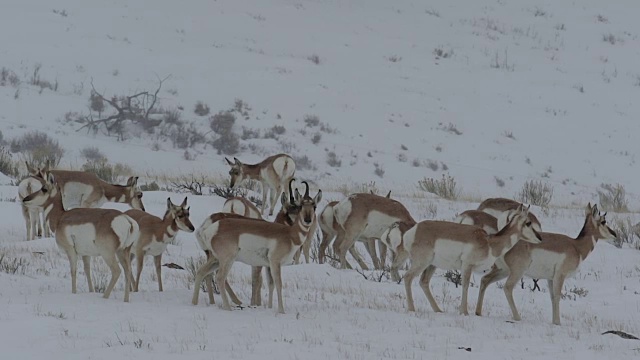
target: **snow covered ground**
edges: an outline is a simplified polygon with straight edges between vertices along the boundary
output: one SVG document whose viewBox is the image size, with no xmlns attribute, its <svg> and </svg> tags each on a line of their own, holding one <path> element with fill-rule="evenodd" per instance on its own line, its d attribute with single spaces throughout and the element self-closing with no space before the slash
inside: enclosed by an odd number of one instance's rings
<svg viewBox="0 0 640 360">
<path fill-rule="evenodd" d="M 279 151 L 309 158 L 311 165 L 297 173 L 325 191 L 324 202 L 342 198 L 344 191 L 374 187 L 404 202 L 417 219 L 450 219 L 487 196 L 515 196 L 526 180 L 541 180 L 555 189 L 549 214 L 536 209 L 545 230 L 578 235 L 585 203 L 599 201 L 596 192 L 602 183 L 624 185 L 631 212 L 608 217 L 639 222 L 640 190 L 636 168 L 640 83 L 638 5 L 635 1 L 429 1 L 231 1 L 153 1 L 10 0 L 0 4 L 0 67 L 16 75 L 20 82 L 0 84 L 0 128 L 5 142 L 37 129 L 46 132 L 66 149 L 60 165 L 78 169 L 84 162 L 80 150 L 95 145 L 114 163 L 130 165 L 143 182 L 194 173 L 224 179 L 229 167 L 210 145 L 198 144 L 187 149 L 176 147 L 169 138 L 128 127 L 124 142 L 100 132 L 93 135 L 71 120 L 89 114 L 91 83 L 106 97 L 156 90 L 158 78 L 168 77 L 159 94 L 159 108 L 177 113 L 212 142 L 208 117 L 242 102 L 247 115 L 238 117 L 232 131 L 240 135 L 244 128 L 262 132 L 260 137 L 241 140 L 238 158 L 251 164 Z M 640 252 L 627 246 L 620 249 L 602 242 L 565 287 L 567 298 L 561 302 L 563 326 L 551 326 L 551 307 L 545 284 L 542 292 L 518 289 L 514 295 L 524 320 L 513 324 L 503 291 L 492 285 L 487 294 L 484 317 L 457 315 L 461 292 L 438 272 L 431 286 L 446 313 L 434 315 L 416 284 L 416 315 L 405 312 L 404 286 L 387 281 L 374 282 L 353 271 L 337 270 L 328 265 L 301 265 L 284 269 L 285 316 L 263 308 L 224 312 L 216 306 L 190 305 L 192 285 L 188 272 L 164 268 L 165 291 L 158 294 L 149 260 L 143 274 L 142 293 L 133 294 L 130 305 L 122 302 L 122 281 L 108 301 L 89 293 L 81 270 L 78 295 L 71 295 L 67 261 L 51 238 L 24 242 L 25 229 L 11 180 L 2 176 L 0 190 L 0 256 L 19 263 L 17 274 L 0 273 L 0 349 L 8 358 L 104 358 L 116 356 L 136 358 L 372 358 L 503 359 L 639 357 L 640 343 L 600 332 L 620 329 L 640 336 Z M 461 201 L 445 201 L 415 188 L 419 179 L 452 175 L 462 190 Z M 180 233 L 178 245 L 170 246 L 165 261 L 185 265 L 189 259 L 201 257 L 192 235 Z M 220 210 L 223 201 L 215 196 L 190 196 L 192 222 L 198 226 L 208 214 Z M 168 195 L 178 202 L 184 194 L 146 191 L 144 201 L 149 212 L 161 216 Z M 249 267 L 237 264 L 231 279 L 241 298 L 249 302 Z M 56 91 L 29 84 L 37 67 L 41 79 L 57 85 Z M 209 116 L 199 117 L 192 111 L 199 100 L 211 107 Z M 273 126 L 285 126 L 284 135 L 264 136 Z M 469 302 L 474 306 L 479 278 L 476 274 Z M 95 277 L 108 271 L 97 259 Z M 317 116 L 321 124 L 308 126 L 307 116 Z"/>
</svg>

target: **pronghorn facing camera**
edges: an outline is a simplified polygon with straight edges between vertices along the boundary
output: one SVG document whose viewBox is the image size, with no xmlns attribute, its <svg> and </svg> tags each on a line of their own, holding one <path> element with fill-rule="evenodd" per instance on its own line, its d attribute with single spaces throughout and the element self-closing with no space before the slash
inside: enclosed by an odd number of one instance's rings
<svg viewBox="0 0 640 360">
<path fill-rule="evenodd" d="M 42 209 L 35 207 L 29 208 L 22 203 L 22 200 L 29 195 L 38 191 L 42 188 L 44 181 L 42 174 L 39 169 L 35 169 L 27 163 L 26 164 L 29 176 L 20 181 L 18 188 L 18 195 L 21 205 L 22 214 L 25 220 L 27 233 L 26 238 L 28 240 L 34 240 L 36 236 L 41 237 L 39 236 L 51 237 L 48 227 L 44 226 L 44 222 L 41 218 L 41 213 L 43 215 Z"/>
<path fill-rule="evenodd" d="M 501 229 L 505 226 L 521 204 L 517 201 L 505 198 L 490 198 L 482 201 L 477 210 L 485 212 L 497 218 L 497 229 Z M 528 216 L 533 225 L 534 230 L 538 232 L 542 231 L 540 222 L 531 211 Z"/>
<path fill-rule="evenodd" d="M 498 219 L 492 215 L 488 213 L 478 210 L 468 210 L 463 212 L 457 216 L 454 222 L 461 224 L 472 225 L 479 227 L 483 229 L 489 234 L 494 234 L 498 232 Z"/>
<path fill-rule="evenodd" d="M 226 158 L 225 159 L 231 167 L 229 173 L 231 177 L 230 182 L 231 189 L 238 185 L 243 181 L 247 179 L 255 180 L 260 182 L 262 186 L 262 205 L 261 214 L 263 214 L 267 204 L 267 191 L 270 191 L 270 206 L 269 216 L 273 215 L 277 200 L 277 198 L 284 189 L 286 189 L 286 185 L 294 176 L 296 168 L 294 161 L 289 155 L 283 154 L 277 154 L 269 157 L 257 164 L 244 164 L 235 157 L 233 162 Z"/>
<path fill-rule="evenodd" d="M 524 275 L 538 279 L 547 279 L 552 302 L 552 323 L 560 326 L 560 311 L 559 307 L 562 289 L 565 279 L 575 273 L 580 265 L 594 249 L 598 240 L 614 240 L 618 235 L 606 225 L 606 213 L 601 215 L 596 205 L 588 204 L 585 210 L 585 222 L 578 236 L 574 239 L 562 234 L 541 232 L 540 235 L 543 241 L 538 244 L 527 244 L 520 242 L 504 255 L 496 261 L 490 272 L 482 278 L 476 310 L 476 315 L 481 315 L 483 300 L 486 289 L 490 284 L 508 277 L 504 285 L 504 291 L 512 312 L 513 319 L 517 321 L 521 319 L 514 302 L 512 293 L 515 285 Z"/>
<path fill-rule="evenodd" d="M 269 308 L 273 303 L 273 289 L 275 284 L 278 300 L 278 312 L 284 313 L 284 308 L 282 296 L 281 266 L 291 265 L 296 252 L 307 238 L 309 232 L 316 221 L 315 209 L 317 204 L 321 199 L 322 193 L 320 189 L 314 198 L 310 198 L 308 183 L 306 189 L 303 197 L 296 196 L 295 203 L 301 208 L 293 226 L 265 222 L 252 219 L 222 219 L 210 225 L 206 221 L 196 232 L 196 236 L 201 247 L 212 254 L 206 263 L 198 269 L 195 281 L 192 303 L 197 304 L 198 296 L 201 283 L 206 276 L 217 269 L 216 280 L 217 284 L 225 284 L 227 276 L 234 262 L 239 261 L 252 266 L 262 266 L 269 267 Z M 222 307 L 227 310 L 231 310 L 225 287 L 220 286 L 220 290 L 223 301 Z"/>
<path fill-rule="evenodd" d="M 82 257 L 89 290 L 93 293 L 94 289 L 91 278 L 90 267 L 91 256 L 101 256 L 110 268 L 112 275 L 111 279 L 105 290 L 103 297 L 108 299 L 121 273 L 118 263 L 122 266 L 125 276 L 125 288 L 124 301 L 128 302 L 131 283 L 130 253 L 131 247 L 139 235 L 139 227 L 135 220 L 119 211 L 112 209 L 79 208 L 66 211 L 63 206 L 61 193 L 52 174 L 47 174 L 47 179 L 40 191 L 32 194 L 23 199 L 23 204 L 29 207 L 43 207 L 47 224 L 54 233 L 57 245 L 67 254 L 70 264 L 72 287 L 72 294 L 77 292 L 76 281 L 78 256 Z"/>
<path fill-rule="evenodd" d="M 116 185 L 107 183 L 91 173 L 80 171 L 54 170 L 48 170 L 48 166 L 42 170 L 43 174 L 50 173 L 54 175 L 62 193 L 63 202 L 66 209 L 79 208 L 96 208 L 101 207 L 104 203 L 109 202 L 125 203 L 135 209 L 144 210 L 144 206 L 142 202 L 142 192 L 138 190 L 137 183 L 138 177 L 129 177 L 126 185 Z"/>
<path fill-rule="evenodd" d="M 167 208 L 163 218 L 159 218 L 141 210 L 133 209 L 126 211 L 125 214 L 131 217 L 139 224 L 140 234 L 135 244 L 132 252 L 135 256 L 137 261 L 137 270 L 134 287 L 136 293 L 139 289 L 140 279 L 143 267 L 144 256 L 149 255 L 154 257 L 155 266 L 159 289 L 159 291 L 163 291 L 161 272 L 161 263 L 162 255 L 166 249 L 168 244 L 174 240 L 179 230 L 192 233 L 195 229 L 189 218 L 189 207 L 187 207 L 187 197 L 185 197 L 181 205 L 174 205 L 169 197 L 167 200 Z"/>
<path fill-rule="evenodd" d="M 521 206 L 518 212 L 504 228 L 494 235 L 489 235 L 483 230 L 475 226 L 439 221 L 423 221 L 409 228 L 401 228 L 395 225 L 386 231 L 382 239 L 390 245 L 398 255 L 406 252 L 412 262 L 404 277 L 408 311 L 415 311 L 412 293 L 412 281 L 417 275 L 421 275 L 420 284 L 431 306 L 435 312 L 442 312 L 438 306 L 430 290 L 429 283 L 432 276 L 437 268 L 448 270 L 462 270 L 462 299 L 459 310 L 461 314 L 468 315 L 467 302 L 468 290 L 471 273 L 475 271 L 486 271 L 492 266 L 496 259 L 502 256 L 521 239 L 528 242 L 537 243 L 541 241 L 539 235 L 533 230 L 531 222 L 527 218 L 527 210 L 523 210 Z"/>
<path fill-rule="evenodd" d="M 334 251 L 339 257 L 343 269 L 350 267 L 346 259 L 346 254 L 358 239 L 373 244 L 373 240 L 379 239 L 383 232 L 396 222 L 415 223 L 408 210 L 398 201 L 367 193 L 356 193 L 342 200 L 333 207 L 334 216 L 339 228 L 333 247 Z M 381 260 L 375 255 L 375 246 L 366 246 L 371 256 L 376 269 L 380 269 L 384 265 L 386 254 L 386 246 L 381 242 Z M 400 278 L 396 268 L 392 268 L 391 273 L 395 281 Z M 368 269 L 365 263 L 359 261 L 359 265 L 364 269 Z"/>
</svg>

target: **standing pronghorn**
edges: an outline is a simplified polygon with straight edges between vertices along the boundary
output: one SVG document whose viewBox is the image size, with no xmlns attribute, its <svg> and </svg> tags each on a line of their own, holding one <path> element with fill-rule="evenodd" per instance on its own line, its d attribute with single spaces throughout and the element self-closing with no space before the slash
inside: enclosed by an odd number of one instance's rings
<svg viewBox="0 0 640 360">
<path fill-rule="evenodd" d="M 289 155 L 283 154 L 280 154 L 271 156 L 256 164 L 244 164 L 235 157 L 233 162 L 226 158 L 225 159 L 231 167 L 229 173 L 231 176 L 230 185 L 232 189 L 246 179 L 256 180 L 260 182 L 262 186 L 262 205 L 261 214 L 263 214 L 267 204 L 267 191 L 270 190 L 270 207 L 269 216 L 273 215 L 278 196 L 285 189 L 287 184 L 294 176 L 296 168 L 294 161 Z"/>
<path fill-rule="evenodd" d="M 318 218 L 318 224 L 322 233 L 322 239 L 319 247 L 318 260 L 320 264 L 324 264 L 324 258 L 326 255 L 326 250 L 331 241 L 337 234 L 340 228 L 340 226 L 335 219 L 334 212 L 334 208 L 340 201 L 330 201 L 321 212 Z M 350 247 L 349 251 L 359 264 L 363 263 L 361 256 L 354 247 Z M 375 240 L 370 240 L 366 242 L 366 246 L 369 247 L 373 246 L 375 250 Z M 390 190 L 385 197 L 389 199 L 391 194 Z M 376 195 L 373 190 L 369 190 L 371 195 Z M 368 247 L 367 251 L 372 251 Z"/>
<path fill-rule="evenodd" d="M 46 223 L 55 235 L 56 243 L 67 254 L 70 264 L 72 287 L 72 294 L 77 292 L 76 281 L 78 256 L 82 257 L 90 293 L 94 291 L 90 271 L 91 256 L 101 256 L 110 268 L 112 273 L 111 279 L 104 293 L 104 298 L 108 298 L 116 283 L 121 273 L 118 261 L 122 267 L 125 275 L 125 290 L 124 301 L 129 302 L 129 293 L 132 280 L 130 262 L 130 253 L 131 247 L 139 235 L 139 227 L 135 220 L 121 212 L 113 209 L 79 208 L 67 210 L 63 207 L 61 192 L 52 174 L 47 174 L 47 179 L 40 191 L 32 194 L 23 199 L 23 204 L 29 207 L 38 207 L 44 209 Z"/>
<path fill-rule="evenodd" d="M 292 188 L 293 179 L 290 179 L 288 187 L 289 196 L 287 199 L 287 194 L 283 192 L 281 196 L 281 209 L 275 218 L 274 223 L 293 226 L 300 209 L 295 203 L 295 199 Z M 227 200 L 223 206 L 223 212 L 240 215 L 245 217 L 264 221 L 257 208 L 248 200 L 244 198 L 233 197 Z M 252 287 L 251 306 L 261 306 L 262 266 L 252 266 Z M 311 241 L 315 232 L 315 227 L 312 227 L 309 232 L 307 238 L 294 257 L 294 263 L 298 264 L 301 251 L 305 252 L 306 262 L 309 263 L 309 249 Z M 226 287 L 234 303 L 239 304 L 237 297 L 230 287 Z M 215 213 L 209 218 L 214 219 L 218 219 Z M 296 193 L 298 198 L 301 196 L 296 188 Z M 308 183 L 304 181 L 303 182 L 308 188 Z M 210 294 L 210 303 L 212 298 Z M 307 248 L 306 252 L 303 250 Z"/>
<path fill-rule="evenodd" d="M 396 259 L 402 256 L 408 256 L 411 261 L 410 269 L 405 273 L 404 277 L 408 311 L 416 311 L 412 295 L 412 282 L 415 276 L 421 275 L 420 284 L 431 306 L 435 312 L 443 312 L 438 306 L 430 290 L 429 283 L 432 276 L 437 268 L 449 270 L 462 270 L 462 299 L 459 310 L 461 314 L 468 315 L 467 300 L 471 272 L 488 270 L 492 266 L 496 259 L 502 256 L 509 250 L 521 239 L 528 242 L 537 243 L 541 241 L 539 236 L 532 227 L 532 223 L 527 218 L 527 211 L 520 207 L 517 213 L 504 228 L 494 235 L 490 235 L 479 227 L 450 222 L 425 220 L 410 227 L 395 224 L 385 231 L 382 238 L 396 254 Z"/>
<path fill-rule="evenodd" d="M 562 234 L 552 233 L 539 233 L 543 241 L 539 244 L 527 244 L 520 242 L 504 255 L 496 261 L 490 272 L 482 278 L 476 310 L 476 315 L 481 315 L 483 300 L 486 288 L 492 283 L 508 277 L 504 285 L 504 291 L 512 313 L 513 319 L 517 321 L 521 319 L 513 299 L 513 289 L 515 285 L 524 275 L 539 279 L 547 279 L 552 303 L 552 323 L 560 326 L 560 311 L 559 306 L 563 284 L 566 278 L 573 275 L 581 264 L 594 249 L 597 241 L 603 239 L 611 240 L 616 238 L 617 234 L 606 225 L 606 213 L 601 215 L 594 203 L 593 207 L 589 202 L 585 211 L 585 222 L 578 236 L 574 239 Z"/>
<path fill-rule="evenodd" d="M 137 270 L 134 287 L 135 292 L 139 291 L 139 286 L 141 274 L 143 267 L 144 257 L 147 255 L 153 256 L 155 265 L 159 291 L 163 291 L 161 272 L 161 265 L 162 255 L 166 249 L 168 244 L 174 240 L 179 230 L 192 233 L 195 229 L 189 218 L 190 213 L 187 204 L 187 197 L 185 197 L 181 205 L 174 205 L 169 197 L 167 200 L 167 208 L 163 218 L 156 217 L 142 210 L 132 209 L 125 212 L 125 214 L 131 217 L 138 223 L 140 231 L 139 237 L 135 243 L 133 252 L 137 261 Z"/>
<path fill-rule="evenodd" d="M 42 171 L 45 178 L 48 173 L 53 174 L 62 192 L 63 202 L 66 209 L 79 208 L 96 208 L 101 207 L 104 203 L 109 202 L 125 203 L 135 209 L 144 210 L 144 206 L 142 202 L 142 193 L 137 187 L 137 183 L 138 177 L 129 177 L 126 185 L 116 185 L 107 183 L 91 173 L 80 171 L 54 170 L 49 170 L 47 165 Z"/>
<path fill-rule="evenodd" d="M 40 237 L 41 236 L 50 237 L 50 232 L 47 226 L 43 226 L 44 222 L 41 218 L 41 213 L 44 216 L 41 208 L 29 208 L 22 203 L 22 200 L 29 195 L 38 191 L 42 188 L 44 181 L 41 171 L 32 167 L 27 162 L 26 164 L 29 176 L 21 181 L 18 186 L 19 198 L 21 205 L 22 214 L 25 220 L 27 233 L 26 240 L 34 240 L 36 236 Z"/>
<path fill-rule="evenodd" d="M 497 228 L 498 230 L 505 226 L 508 221 L 521 204 L 517 201 L 505 198 L 490 198 L 481 202 L 477 209 L 478 210 L 485 212 L 497 218 Z M 532 221 L 533 228 L 538 232 L 542 231 L 540 222 L 533 213 L 529 212 L 528 216 L 530 221 Z"/>
<path fill-rule="evenodd" d="M 398 201 L 380 196 L 367 193 L 356 193 L 342 200 L 333 207 L 335 221 L 339 225 L 336 238 L 333 244 L 334 253 L 338 255 L 343 269 L 350 267 L 346 259 L 346 254 L 357 240 L 368 242 L 379 239 L 383 232 L 396 222 L 415 223 L 408 210 Z M 386 256 L 386 245 L 381 242 L 381 260 L 375 255 L 375 246 L 366 246 L 371 256 L 376 269 L 380 269 L 384 264 Z M 394 280 L 399 280 L 398 268 L 391 267 L 391 274 Z M 367 269 L 366 263 L 356 260 L 363 269 Z"/>
<path fill-rule="evenodd" d="M 192 303 L 197 304 L 200 285 L 204 278 L 213 271 L 217 269 L 216 280 L 217 284 L 225 284 L 227 276 L 234 262 L 239 261 L 252 266 L 263 266 L 268 267 L 269 289 L 269 307 L 272 307 L 274 281 L 278 299 L 278 312 L 283 313 L 281 266 L 292 265 L 295 254 L 307 238 L 309 232 L 316 221 L 315 209 L 317 204 L 321 199 L 322 193 L 320 189 L 314 198 L 310 197 L 308 184 L 304 196 L 300 197 L 296 192 L 295 204 L 300 207 L 295 223 L 291 226 L 266 222 L 253 219 L 242 219 L 226 218 L 211 224 L 206 220 L 196 232 L 196 236 L 201 247 L 212 254 L 206 263 L 198 269 L 195 281 Z M 223 301 L 223 309 L 231 310 L 227 295 L 226 286 L 220 286 L 220 290 Z"/>
</svg>

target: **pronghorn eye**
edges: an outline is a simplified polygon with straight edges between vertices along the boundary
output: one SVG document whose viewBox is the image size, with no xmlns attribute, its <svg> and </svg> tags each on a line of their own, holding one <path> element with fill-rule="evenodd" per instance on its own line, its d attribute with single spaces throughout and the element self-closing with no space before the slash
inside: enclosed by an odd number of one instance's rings
<svg viewBox="0 0 640 360">
<path fill-rule="evenodd" d="M 48 190 L 46 188 L 42 188 L 42 192 L 45 193 L 47 193 Z"/>
<path fill-rule="evenodd" d="M 529 220 L 525 225 L 528 227 L 530 227 L 532 224 L 531 220 L 530 222 Z"/>
</svg>

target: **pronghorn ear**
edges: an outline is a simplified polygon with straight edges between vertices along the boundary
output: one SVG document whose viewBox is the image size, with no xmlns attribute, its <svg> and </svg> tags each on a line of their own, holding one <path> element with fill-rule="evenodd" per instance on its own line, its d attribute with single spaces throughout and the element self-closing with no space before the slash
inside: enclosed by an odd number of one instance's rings
<svg viewBox="0 0 640 360">
<path fill-rule="evenodd" d="M 48 173 L 47 180 L 48 183 L 52 185 L 56 184 L 55 183 L 55 178 L 53 174 L 52 173 Z"/>
<path fill-rule="evenodd" d="M 316 196 L 315 196 L 313 200 L 316 205 L 321 201 L 322 197 L 322 190 L 318 190 L 318 192 Z"/>
<path fill-rule="evenodd" d="M 287 201 L 287 196 L 285 192 L 282 192 L 281 197 L 281 205 L 284 207 L 286 205 Z"/>
<path fill-rule="evenodd" d="M 167 199 L 167 209 L 171 209 L 174 206 L 169 196 Z"/>
<path fill-rule="evenodd" d="M 590 202 L 589 202 L 585 209 L 585 216 L 589 216 L 592 212 L 592 207 Z"/>
<path fill-rule="evenodd" d="M 294 198 L 296 204 L 294 205 L 300 205 L 302 197 L 298 189 L 296 187 L 295 191 Z"/>
<path fill-rule="evenodd" d="M 592 210 L 592 215 L 595 216 L 599 214 L 599 211 L 597 207 L 597 204 L 594 204 Z"/>
<path fill-rule="evenodd" d="M 374 195 L 373 189 L 372 191 L 370 188 L 369 193 L 373 195 Z"/>
<path fill-rule="evenodd" d="M 387 193 L 386 198 L 390 198 L 391 194 L 391 190 Z"/>
<path fill-rule="evenodd" d="M 186 195 L 181 205 L 182 208 L 183 206 L 183 208 L 187 206 L 187 198 Z"/>
<path fill-rule="evenodd" d="M 235 164 L 240 166 L 241 165 L 242 165 L 241 161 L 235 157 L 234 158 Z"/>
<path fill-rule="evenodd" d="M 225 157 L 226 162 L 230 165 L 234 165 L 234 163 L 229 160 L 229 159 Z"/>
<path fill-rule="evenodd" d="M 128 187 L 134 186 L 137 181 L 137 178 L 132 176 L 128 178 L 126 185 Z"/>
<path fill-rule="evenodd" d="M 42 173 L 48 173 L 50 169 L 48 168 L 50 168 L 49 164 L 49 160 L 47 160 L 45 165 L 41 170 Z"/>
<path fill-rule="evenodd" d="M 26 160 L 25 162 L 29 175 L 34 176 L 36 176 L 39 172 L 38 170 L 33 168 Z"/>
</svg>

